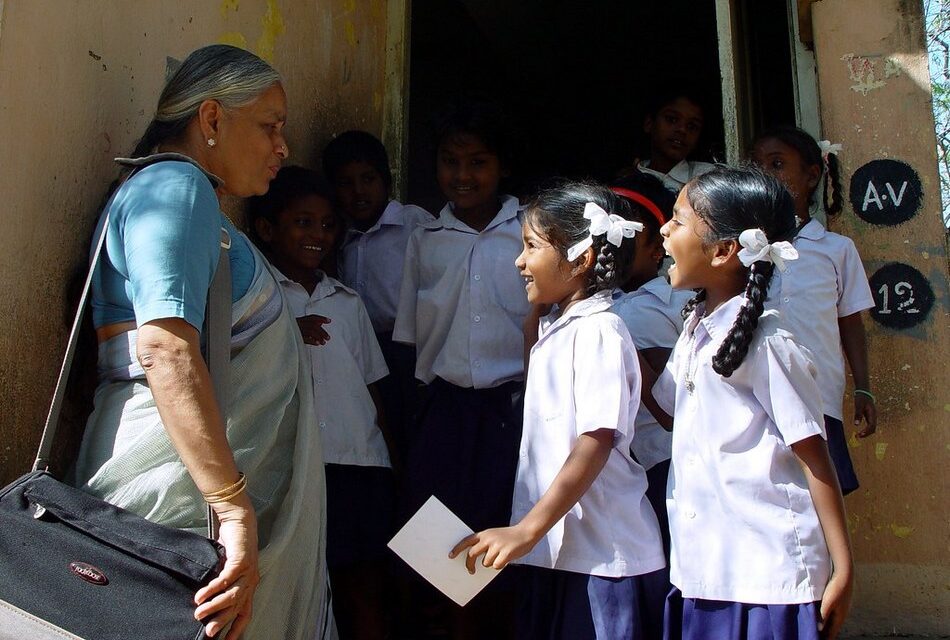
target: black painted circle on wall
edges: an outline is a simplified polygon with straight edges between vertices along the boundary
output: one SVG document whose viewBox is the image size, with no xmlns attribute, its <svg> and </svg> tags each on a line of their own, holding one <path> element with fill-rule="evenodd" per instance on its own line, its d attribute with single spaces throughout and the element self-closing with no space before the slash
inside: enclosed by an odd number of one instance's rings
<svg viewBox="0 0 950 640">
<path fill-rule="evenodd" d="M 900 161 L 888 159 L 882 159 L 869 162 L 858 169 L 851 178 L 850 189 L 850 201 L 854 211 L 861 218 L 870 224 L 889 226 L 900 224 L 912 218 L 919 211 L 922 200 L 922 190 L 919 174 L 909 165 Z"/>
<path fill-rule="evenodd" d="M 921 323 L 927 318 L 935 300 L 934 292 L 928 280 L 915 268 L 903 263 L 890 263 L 883 266 L 874 273 L 869 280 L 875 303 L 870 315 L 879 323 L 893 329 L 907 329 Z"/>
</svg>

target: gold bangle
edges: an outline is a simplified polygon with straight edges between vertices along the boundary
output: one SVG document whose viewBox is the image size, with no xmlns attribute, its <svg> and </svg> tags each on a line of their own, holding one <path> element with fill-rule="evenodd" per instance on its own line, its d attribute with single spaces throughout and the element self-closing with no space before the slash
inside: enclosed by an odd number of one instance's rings
<svg viewBox="0 0 950 640">
<path fill-rule="evenodd" d="M 246 489 L 247 480 L 245 475 L 239 471 L 239 477 L 236 482 L 222 489 L 212 492 L 202 494 L 206 502 L 210 504 L 226 501 L 238 495 Z"/>
</svg>

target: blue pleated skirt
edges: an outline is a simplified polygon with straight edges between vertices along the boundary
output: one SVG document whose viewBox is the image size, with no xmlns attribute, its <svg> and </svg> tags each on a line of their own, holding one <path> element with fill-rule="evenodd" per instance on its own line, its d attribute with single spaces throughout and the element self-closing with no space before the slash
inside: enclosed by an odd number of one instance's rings
<svg viewBox="0 0 950 640">
<path fill-rule="evenodd" d="M 800 604 L 774 605 L 764 605 L 689 598 L 683 598 L 680 590 L 674 587 L 667 597 L 664 624 L 664 640 L 819 640 L 818 626 L 820 609 L 820 603 L 816 602 Z"/>
</svg>

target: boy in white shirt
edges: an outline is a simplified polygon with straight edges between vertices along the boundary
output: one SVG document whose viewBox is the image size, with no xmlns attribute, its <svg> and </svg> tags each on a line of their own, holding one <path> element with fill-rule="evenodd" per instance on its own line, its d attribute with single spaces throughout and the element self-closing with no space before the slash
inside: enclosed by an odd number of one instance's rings
<svg viewBox="0 0 950 640">
<path fill-rule="evenodd" d="M 332 255 L 342 231 L 342 221 L 333 208 L 330 188 L 314 173 L 299 167 L 286 167 L 279 172 L 266 195 L 250 200 L 249 217 L 260 246 L 279 272 L 275 274 L 299 323 L 311 360 L 316 413 L 313 425 L 322 435 L 327 493 L 327 561 L 333 593 L 334 612 L 342 637 L 383 638 L 388 634 L 385 602 L 387 541 L 392 533 L 394 489 L 391 466 L 390 442 L 374 384 L 389 374 L 366 310 L 357 293 L 318 269 L 325 258 Z M 322 327 L 311 321 L 317 316 L 330 320 Z"/>
<path fill-rule="evenodd" d="M 323 172 L 334 188 L 338 205 L 348 224 L 339 253 L 339 275 L 342 282 L 356 291 L 363 300 L 390 371 L 390 376 L 381 381 L 378 386 L 389 425 L 401 460 L 406 458 L 410 436 L 410 420 L 415 410 L 414 353 L 413 348 L 393 342 L 392 335 L 398 304 L 405 255 L 409 237 L 418 225 L 434 220 L 428 212 L 414 205 L 404 205 L 391 198 L 392 178 L 387 152 L 382 142 L 366 131 L 351 130 L 336 136 L 325 148 L 322 155 Z"/>
</svg>

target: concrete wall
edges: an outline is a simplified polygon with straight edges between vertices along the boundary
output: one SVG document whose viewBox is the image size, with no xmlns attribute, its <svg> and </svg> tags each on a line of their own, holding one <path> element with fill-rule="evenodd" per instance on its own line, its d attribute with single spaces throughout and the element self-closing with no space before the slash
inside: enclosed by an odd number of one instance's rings
<svg viewBox="0 0 950 640">
<path fill-rule="evenodd" d="M 851 451 L 863 485 L 860 490 L 846 499 L 858 568 L 858 580 L 849 632 L 875 634 L 888 632 L 950 634 L 950 555 L 948 551 L 948 473 L 950 408 L 948 362 L 950 351 L 946 238 L 942 223 L 921 0 L 821 0 L 811 5 L 824 137 L 842 144 L 843 182 L 851 203 L 831 228 L 855 239 L 872 283 L 876 306 L 866 323 L 869 335 L 873 388 L 880 412 L 878 434 L 865 440 L 851 439 Z M 850 391 L 846 400 L 846 424 L 850 417 Z"/>
<path fill-rule="evenodd" d="M 82 258 L 100 199 L 115 173 L 111 158 L 128 153 L 150 119 L 166 72 L 166 56 L 180 59 L 199 46 L 219 41 L 242 46 L 269 60 L 284 75 L 289 101 L 288 135 L 292 162 L 315 165 L 321 147 L 333 134 L 356 126 L 380 134 L 387 112 L 389 133 L 399 128 L 402 83 L 386 81 L 388 59 L 396 61 L 389 74 L 401 75 L 404 25 L 387 28 L 387 17 L 405 15 L 405 2 L 377 0 L 244 0 L 153 2 L 58 0 L 0 1 L 0 289 L 0 485 L 27 470 L 34 454 L 65 343 L 64 290 L 67 275 Z"/>
</svg>

